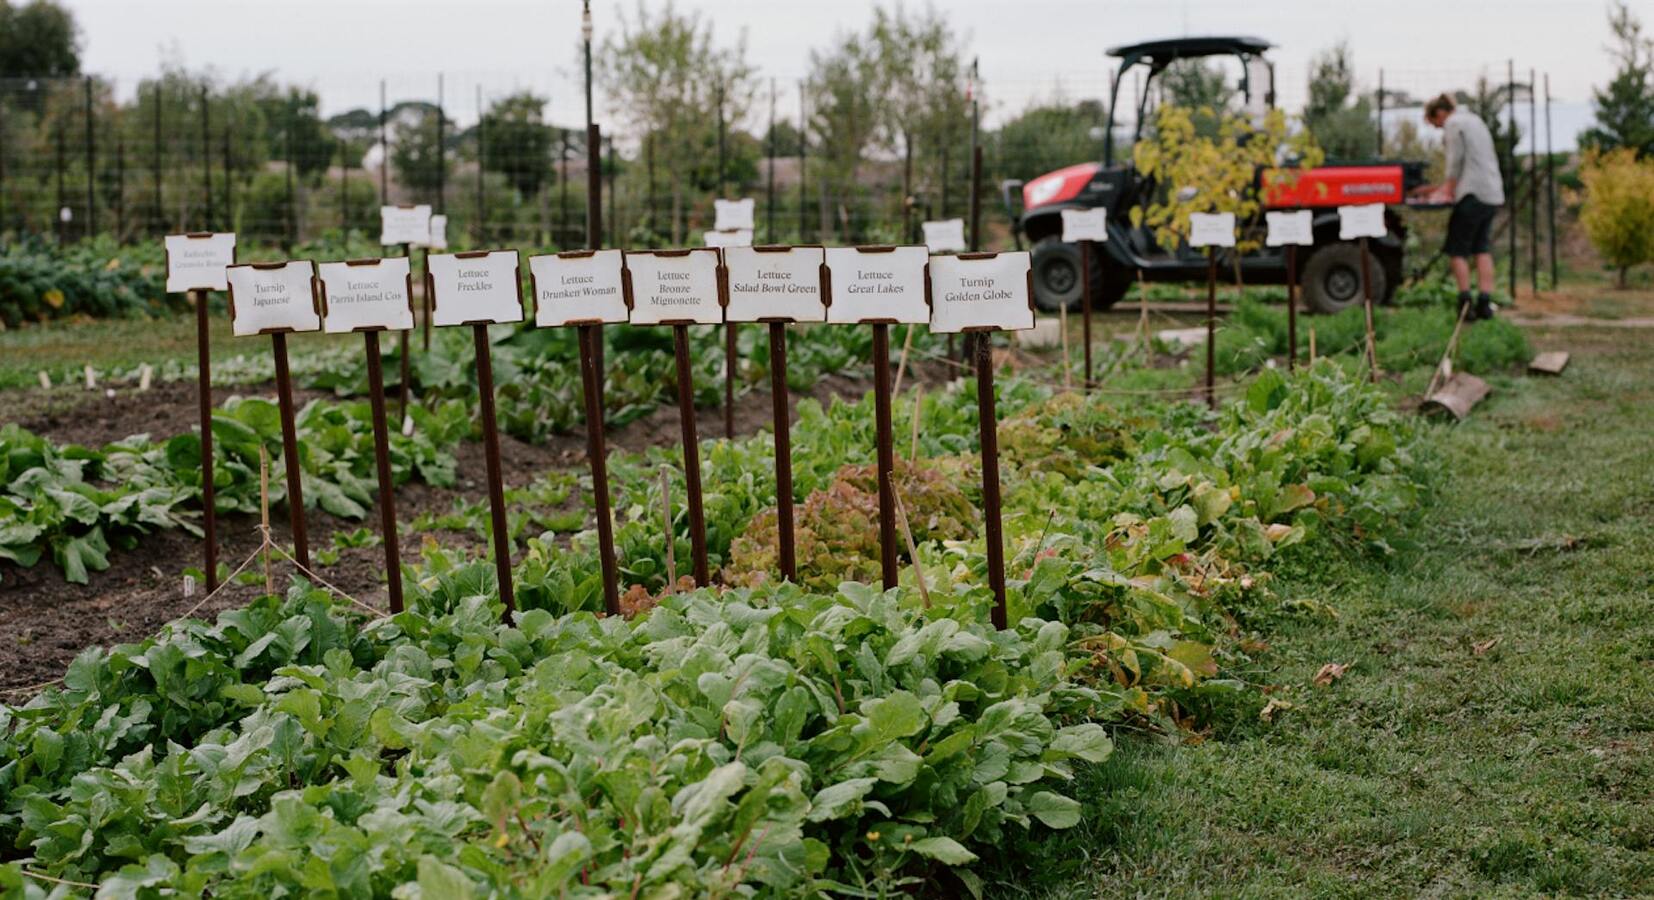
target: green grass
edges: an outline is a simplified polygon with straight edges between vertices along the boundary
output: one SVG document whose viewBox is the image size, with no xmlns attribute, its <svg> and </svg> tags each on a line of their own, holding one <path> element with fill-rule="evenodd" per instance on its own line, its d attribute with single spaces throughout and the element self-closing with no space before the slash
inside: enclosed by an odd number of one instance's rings
<svg viewBox="0 0 1654 900">
<path fill-rule="evenodd" d="M 1654 523 L 1649 435 L 1654 432 L 1654 364 L 1639 333 L 1574 330 L 1535 335 L 1536 344 L 1574 349 L 1575 361 L 1562 379 L 1529 379 L 1497 393 L 1464 424 L 1431 435 L 1441 485 L 1418 530 L 1419 547 L 1390 559 L 1304 559 L 1275 585 L 1283 600 L 1322 603 L 1333 613 L 1284 611 L 1247 624 L 1272 644 L 1248 679 L 1276 686 L 1270 697 L 1291 705 L 1265 724 L 1251 708 L 1195 746 L 1127 735 L 1114 759 L 1084 776 L 1085 822 L 1009 868 L 995 894 L 1037 897 L 1160 895 L 1280 896 L 1646 894 L 1654 892 Z M 1345 676 L 1326 688 L 1311 684 L 1316 671 L 1328 662 L 1350 664 Z"/>
</svg>

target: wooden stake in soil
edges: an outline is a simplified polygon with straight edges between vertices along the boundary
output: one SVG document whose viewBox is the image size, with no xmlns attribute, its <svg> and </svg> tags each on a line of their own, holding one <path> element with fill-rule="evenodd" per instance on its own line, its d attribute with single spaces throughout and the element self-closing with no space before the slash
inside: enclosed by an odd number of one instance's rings
<svg viewBox="0 0 1654 900">
<path fill-rule="evenodd" d="M 1208 248 L 1207 309 L 1207 319 L 1205 393 L 1209 408 L 1216 410 L 1217 404 L 1215 393 L 1215 321 L 1216 315 L 1215 296 L 1216 255 L 1214 249 Z"/>
<path fill-rule="evenodd" d="M 213 437 L 211 425 L 213 406 L 211 392 L 209 337 L 210 331 L 207 306 L 207 292 L 203 290 L 190 291 L 196 310 L 198 353 L 198 395 L 201 439 L 202 492 L 206 590 L 209 594 L 217 588 L 217 556 L 215 488 L 213 466 L 214 456 Z"/>
<path fill-rule="evenodd" d="M 393 614 L 403 612 L 404 602 L 400 566 L 400 553 L 395 500 L 395 485 L 389 453 L 389 431 L 386 418 L 381 350 L 378 331 L 365 331 L 364 337 L 369 383 L 370 406 L 375 445 L 376 466 L 379 488 L 379 504 L 390 610 Z"/>
<path fill-rule="evenodd" d="M 525 315 L 519 255 L 515 250 L 479 251 L 428 255 L 426 259 L 426 284 L 431 293 L 433 326 L 470 326 L 473 332 L 480 421 L 483 433 L 493 547 L 497 580 L 505 621 L 509 621 L 515 610 L 509 526 L 505 502 L 495 402 L 489 325 L 521 322 Z"/>
<path fill-rule="evenodd" d="M 995 598 L 991 619 L 994 628 L 1003 630 L 1008 625 L 1003 546 L 997 439 L 997 422 L 991 342 L 983 332 L 974 342 L 977 385 L 980 445 L 982 462 L 984 526 L 989 583 Z"/>
<path fill-rule="evenodd" d="M 697 586 L 704 587 L 711 583 L 707 555 L 698 443 L 693 394 L 692 373 L 688 342 L 688 324 L 674 324 L 673 330 L 677 385 L 688 509 L 690 521 L 693 573 Z"/>
<path fill-rule="evenodd" d="M 787 380 L 786 323 L 773 321 L 769 323 L 771 382 L 775 462 L 777 481 L 777 516 L 779 563 L 782 577 L 788 581 L 797 582 L 794 516 L 794 505 L 791 458 L 789 396 Z"/>
<path fill-rule="evenodd" d="M 1088 394 L 1093 386 L 1093 342 L 1091 333 L 1093 312 L 1090 272 L 1091 240 L 1083 240 L 1079 242 L 1081 258 L 1082 300 L 1082 311 L 1083 321 L 1082 334 L 1084 362 L 1084 376 L 1083 385 Z"/>
<path fill-rule="evenodd" d="M 302 464 L 298 449 L 294 407 L 285 332 L 271 333 L 284 453 L 287 487 L 287 499 L 295 557 L 300 565 L 308 569 L 310 564 L 303 506 L 302 485 Z"/>
<path fill-rule="evenodd" d="M 1378 380 L 1379 372 L 1376 356 L 1376 342 L 1373 306 L 1374 302 L 1371 289 L 1369 256 L 1368 251 L 1368 237 L 1362 236 L 1359 242 L 1361 261 L 1362 287 L 1364 298 L 1366 348 L 1370 373 L 1370 381 L 1374 383 Z"/>
<path fill-rule="evenodd" d="M 410 340 L 408 331 L 404 330 L 399 333 L 399 409 L 400 419 L 404 422 L 408 421 L 411 389 L 411 363 Z M 411 268 L 411 243 L 402 243 L 403 256 L 408 258 Z M 428 351 L 429 345 L 429 316 L 427 314 L 425 328 L 425 344 Z"/>
<path fill-rule="evenodd" d="M 889 323 L 878 322 L 873 325 L 872 345 L 874 376 L 875 413 L 882 585 L 885 591 L 896 587 L 899 579 L 896 539 L 894 489 L 894 459 L 891 417 L 891 397 L 889 335 Z"/>
<path fill-rule="evenodd" d="M 606 465 L 606 443 L 600 399 L 603 374 L 596 349 L 601 338 L 596 324 L 577 325 L 585 407 L 588 458 L 593 479 L 593 494 L 599 541 L 599 551 L 603 585 L 605 610 L 611 616 L 620 614 L 617 569 L 613 538 L 612 516 Z"/>
<path fill-rule="evenodd" d="M 726 440 L 732 440 L 734 436 L 734 421 L 733 408 L 735 377 L 735 372 L 738 362 L 737 336 L 735 322 L 726 322 L 723 327 L 725 344 L 725 369 L 723 415 L 725 436 Z"/>
<path fill-rule="evenodd" d="M 1295 371 L 1298 344 L 1296 323 L 1297 317 L 1297 292 L 1296 249 L 1295 245 L 1288 245 L 1286 250 L 1288 321 L 1289 342 L 1288 363 L 1289 373 Z"/>
</svg>

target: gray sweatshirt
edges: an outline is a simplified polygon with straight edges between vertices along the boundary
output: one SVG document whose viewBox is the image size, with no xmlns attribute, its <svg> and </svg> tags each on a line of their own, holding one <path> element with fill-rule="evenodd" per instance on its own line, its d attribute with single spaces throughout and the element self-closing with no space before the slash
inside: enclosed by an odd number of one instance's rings
<svg viewBox="0 0 1654 900">
<path fill-rule="evenodd" d="M 1446 158 L 1446 179 L 1456 182 L 1454 197 L 1455 202 L 1472 195 L 1484 203 L 1497 206 L 1505 203 L 1505 198 L 1497 153 L 1490 130 L 1478 117 L 1466 110 L 1460 109 L 1449 115 L 1443 126 Z"/>
</svg>

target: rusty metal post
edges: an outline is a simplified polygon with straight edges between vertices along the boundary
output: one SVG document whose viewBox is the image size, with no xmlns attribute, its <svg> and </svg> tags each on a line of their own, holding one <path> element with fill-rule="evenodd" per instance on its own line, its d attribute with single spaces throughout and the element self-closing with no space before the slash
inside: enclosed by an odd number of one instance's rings
<svg viewBox="0 0 1654 900">
<path fill-rule="evenodd" d="M 494 555 L 500 596 L 505 608 L 505 621 L 509 620 L 515 608 L 510 553 L 510 542 L 504 496 L 496 416 L 490 345 L 487 324 L 473 324 L 479 399 L 479 407 L 485 446 L 485 459 L 488 482 Z"/>
<path fill-rule="evenodd" d="M 983 486 L 984 529 L 989 582 L 995 598 L 991 621 L 996 629 L 1005 629 L 1008 624 L 1003 548 L 997 438 L 997 422 L 991 340 L 985 331 L 970 342 L 975 354 Z"/>
<path fill-rule="evenodd" d="M 1084 344 L 1084 388 L 1088 394 L 1093 386 L 1093 370 L 1092 323 L 1093 309 L 1090 272 L 1090 261 L 1092 242 L 1088 240 L 1080 240 L 1082 294 L 1082 337 Z M 1065 358 L 1065 371 L 1068 364 Z"/>
<path fill-rule="evenodd" d="M 1297 311 L 1297 301 L 1296 244 L 1287 244 L 1286 249 L 1288 320 L 1289 344 L 1288 365 L 1289 373 L 1295 370 L 1297 354 L 1297 331 L 1296 327 Z"/>
<path fill-rule="evenodd" d="M 689 511 L 694 578 L 698 586 L 704 587 L 711 583 L 708 564 L 697 433 L 696 428 L 691 366 L 689 357 L 688 325 L 676 324 L 673 329 L 678 394 L 687 494 L 687 507 Z"/>
<path fill-rule="evenodd" d="M 389 454 L 389 432 L 386 419 L 386 410 L 380 341 L 378 331 L 366 331 L 364 335 L 369 383 L 369 395 L 375 446 L 375 459 L 380 493 L 379 506 L 390 609 L 392 613 L 401 613 L 404 608 L 403 589 L 400 568 L 400 554 L 393 475 Z"/>
<path fill-rule="evenodd" d="M 897 586 L 899 577 L 895 510 L 893 437 L 892 430 L 889 334 L 889 324 L 880 322 L 873 324 L 872 349 L 875 386 L 876 449 L 879 497 L 879 515 L 882 585 L 886 591 Z"/>
<path fill-rule="evenodd" d="M 605 435 L 599 397 L 603 377 L 594 348 L 600 338 L 595 324 L 577 325 L 587 433 L 587 449 L 593 482 L 593 494 L 599 545 L 599 556 L 602 573 L 605 613 L 613 617 L 620 614 L 616 557 L 614 546 L 610 491 L 607 477 Z"/>
<path fill-rule="evenodd" d="M 271 335 L 273 348 L 287 487 L 287 500 L 295 557 L 300 566 L 307 569 L 311 567 L 303 507 L 302 480 L 302 468 L 297 441 L 294 406 L 285 333 L 277 332 Z"/>
<path fill-rule="evenodd" d="M 201 437 L 202 491 L 206 589 L 210 593 L 217 588 L 217 556 L 215 488 L 213 466 L 213 436 L 211 426 L 213 404 L 211 394 L 208 303 L 207 291 L 202 290 L 190 291 L 196 310 L 198 350 L 198 390 Z"/>
<path fill-rule="evenodd" d="M 1205 393 L 1209 408 L 1215 410 L 1217 406 L 1215 391 L 1215 311 L 1216 251 L 1208 247 L 1207 323 Z"/>
<path fill-rule="evenodd" d="M 769 330 L 772 407 L 774 422 L 774 446 L 777 486 L 777 516 L 779 559 L 781 574 L 784 580 L 797 582 L 792 469 L 790 438 L 789 394 L 787 381 L 786 324 L 782 322 L 769 322 Z"/>
</svg>

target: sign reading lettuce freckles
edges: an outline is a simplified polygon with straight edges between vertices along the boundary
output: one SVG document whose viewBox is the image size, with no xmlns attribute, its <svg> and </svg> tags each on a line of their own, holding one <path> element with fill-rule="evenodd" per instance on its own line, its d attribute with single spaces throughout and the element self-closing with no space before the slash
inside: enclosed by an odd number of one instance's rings
<svg viewBox="0 0 1654 900">
<path fill-rule="evenodd" d="M 925 298 L 925 268 L 930 256 L 924 246 L 899 246 L 879 248 L 828 248 L 824 253 L 829 274 L 830 300 L 827 321 L 835 323 L 861 323 L 879 321 L 901 323 L 928 323 L 931 312 Z"/>
<path fill-rule="evenodd" d="M 1007 330 L 1025 330 L 1033 327 L 1033 313 L 1029 303 L 1028 280 L 1030 269 L 1029 253 L 1023 251 L 987 255 L 933 256 L 930 262 L 930 275 L 933 310 L 931 329 L 939 333 L 954 333 L 976 328 Z"/>
<path fill-rule="evenodd" d="M 309 260 L 296 260 L 275 266 L 235 265 L 227 270 L 233 335 L 248 336 L 275 331 L 307 332 L 320 330 L 321 322 L 316 307 L 314 289 L 315 267 Z"/>
<path fill-rule="evenodd" d="M 729 298 L 726 316 L 729 321 L 744 322 L 779 319 L 801 322 L 822 322 L 826 320 L 826 308 L 823 303 L 820 282 L 824 251 L 821 247 L 799 247 L 768 249 L 732 247 L 723 250 Z"/>
<path fill-rule="evenodd" d="M 323 299 L 324 331 L 328 333 L 347 333 L 361 329 L 406 330 L 414 328 L 409 289 L 410 264 L 406 256 L 386 259 L 320 263 L 318 267 Z"/>
<path fill-rule="evenodd" d="M 472 324 L 498 324 L 520 322 L 524 317 L 518 272 L 519 266 L 518 253 L 514 249 L 487 252 L 431 255 L 426 260 L 433 295 L 433 324 L 440 326 Z"/>
</svg>

